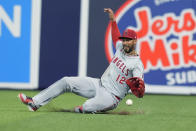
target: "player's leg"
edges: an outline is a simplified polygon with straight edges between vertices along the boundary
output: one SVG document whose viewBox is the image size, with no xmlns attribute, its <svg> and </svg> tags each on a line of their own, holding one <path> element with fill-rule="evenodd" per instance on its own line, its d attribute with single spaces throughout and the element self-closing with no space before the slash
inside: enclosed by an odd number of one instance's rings
<svg viewBox="0 0 196 131">
<path fill-rule="evenodd" d="M 100 86 L 100 79 L 88 77 L 67 77 L 65 78 L 66 80 L 69 84 L 69 92 L 75 93 L 75 94 L 86 98 L 90 98 L 95 97 L 96 93 L 96 89 L 99 84 Z"/>
<path fill-rule="evenodd" d="M 26 94 L 20 93 L 18 96 L 22 102 L 28 106 L 30 111 L 35 111 L 40 107 L 46 104 L 52 99 L 63 93 L 67 90 L 68 85 L 66 81 L 65 81 L 63 77 L 62 79 L 59 80 L 53 84 L 36 95 L 32 98 L 25 95 Z"/>
<path fill-rule="evenodd" d="M 112 110 L 112 109 L 116 108 L 119 102 L 119 101 L 115 96 L 108 92 L 106 90 L 104 87 L 99 87 L 96 92 L 96 96 L 92 98 L 87 100 L 81 107 L 77 107 L 75 108 L 75 112 L 91 113 L 96 112 Z"/>
<path fill-rule="evenodd" d="M 32 98 L 35 105 L 39 108 L 39 107 L 44 105 L 48 103 L 49 101 L 65 92 L 72 92 L 76 94 L 87 98 L 91 98 L 95 96 L 96 88 L 95 86 L 97 82 L 98 83 L 99 80 L 94 78 L 86 77 L 64 77 L 56 82 L 46 89 L 42 91 Z"/>
</svg>

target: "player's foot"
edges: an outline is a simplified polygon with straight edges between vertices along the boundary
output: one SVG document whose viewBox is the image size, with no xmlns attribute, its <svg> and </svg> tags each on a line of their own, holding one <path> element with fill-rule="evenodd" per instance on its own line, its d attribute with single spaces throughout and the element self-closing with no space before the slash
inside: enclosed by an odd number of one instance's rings
<svg viewBox="0 0 196 131">
<path fill-rule="evenodd" d="M 78 106 L 74 108 L 74 112 L 79 113 L 83 113 L 83 107 L 82 106 Z"/>
<path fill-rule="evenodd" d="M 19 95 L 18 93 L 18 98 L 19 98 L 21 102 L 28 106 L 29 110 L 32 111 L 36 111 L 38 109 L 34 103 L 31 97 L 29 97 L 22 93 L 20 93 Z"/>
</svg>

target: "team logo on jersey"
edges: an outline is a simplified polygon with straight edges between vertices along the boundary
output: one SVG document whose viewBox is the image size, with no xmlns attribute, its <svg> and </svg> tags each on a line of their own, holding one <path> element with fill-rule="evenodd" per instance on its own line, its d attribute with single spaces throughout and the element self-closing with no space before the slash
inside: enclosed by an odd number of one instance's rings
<svg viewBox="0 0 196 131">
<path fill-rule="evenodd" d="M 196 8 L 192 5 L 196 5 L 196 1 L 192 0 L 189 1 L 185 0 L 153 0 L 149 1 L 143 0 L 128 0 L 117 10 L 116 14 L 117 23 L 121 33 L 127 28 L 134 29 L 137 33 L 138 37 L 137 48 L 144 66 L 145 72 L 145 83 L 152 85 L 162 85 L 184 87 L 196 87 Z M 111 25 L 109 25 L 106 32 L 105 47 L 106 55 L 109 62 L 112 58 L 114 56 L 115 50 L 112 43 L 111 36 Z"/>
</svg>

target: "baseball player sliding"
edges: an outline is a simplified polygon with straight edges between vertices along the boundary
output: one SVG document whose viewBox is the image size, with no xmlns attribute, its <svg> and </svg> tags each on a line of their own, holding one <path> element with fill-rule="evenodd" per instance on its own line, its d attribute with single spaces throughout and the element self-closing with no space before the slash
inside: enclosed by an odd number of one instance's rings
<svg viewBox="0 0 196 131">
<path fill-rule="evenodd" d="M 104 11 L 109 14 L 110 21 L 112 25 L 112 38 L 114 45 L 116 49 L 116 52 L 109 66 L 104 73 L 100 79 L 88 77 L 64 77 L 53 84 L 33 97 L 29 97 L 22 93 L 21 92 L 18 96 L 23 103 L 27 105 L 30 111 L 35 111 L 42 106 L 46 104 L 54 98 L 66 92 L 71 92 L 84 97 L 88 98 L 82 106 L 75 107 L 74 111 L 80 113 L 91 113 L 102 112 L 110 110 L 115 109 L 119 103 L 127 94 L 130 88 L 135 96 L 139 98 L 143 97 L 145 90 L 145 85 L 143 79 L 143 65 L 135 49 L 136 48 L 137 36 L 136 32 L 130 29 L 127 29 L 124 31 L 122 37 L 118 28 L 113 11 L 109 8 L 105 8 Z"/>
</svg>

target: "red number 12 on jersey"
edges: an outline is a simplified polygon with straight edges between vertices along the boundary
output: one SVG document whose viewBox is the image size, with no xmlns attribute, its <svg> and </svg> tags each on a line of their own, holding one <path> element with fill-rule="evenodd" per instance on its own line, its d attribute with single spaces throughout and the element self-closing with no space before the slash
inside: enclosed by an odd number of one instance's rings
<svg viewBox="0 0 196 131">
<path fill-rule="evenodd" d="M 121 84 L 125 84 L 123 83 L 125 82 L 126 78 L 122 76 L 122 78 L 120 74 L 119 74 L 116 80 L 117 81 Z"/>
</svg>

